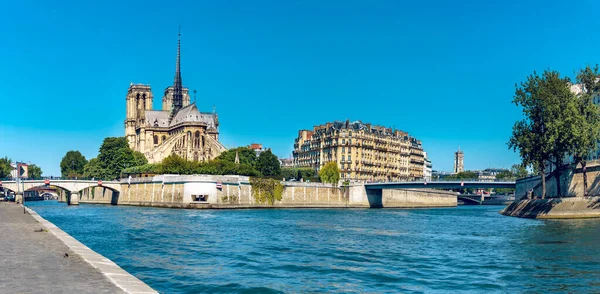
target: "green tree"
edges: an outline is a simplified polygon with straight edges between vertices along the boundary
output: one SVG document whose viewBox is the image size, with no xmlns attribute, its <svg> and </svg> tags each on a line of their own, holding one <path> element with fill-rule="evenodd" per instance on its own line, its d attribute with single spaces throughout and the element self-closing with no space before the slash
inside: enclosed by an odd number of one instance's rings
<svg viewBox="0 0 600 294">
<path fill-rule="evenodd" d="M 600 140 L 600 113 L 597 106 L 592 103 L 593 96 L 600 92 L 600 74 L 598 64 L 593 68 L 587 66 L 578 73 L 577 77 L 577 81 L 581 86 L 581 93 L 578 94 L 576 99 L 578 115 L 575 125 L 577 129 L 572 152 L 576 166 L 581 163 L 584 183 L 584 196 L 587 196 L 588 191 L 587 172 L 587 158 L 595 152 L 597 148 L 597 144 Z"/>
<path fill-rule="evenodd" d="M 332 183 L 330 184 L 335 185 L 339 182 L 340 176 L 340 171 L 336 162 L 331 161 L 326 164 L 320 169 L 318 174 L 320 178 L 321 182 L 328 183 Z"/>
<path fill-rule="evenodd" d="M 34 164 L 28 166 L 28 172 L 29 178 L 36 179 L 40 179 L 42 176 L 42 172 L 41 168 Z"/>
<path fill-rule="evenodd" d="M 107 172 L 102 166 L 98 158 L 93 158 L 88 161 L 84 167 L 83 177 L 88 178 L 95 178 L 100 179 L 107 178 Z"/>
<path fill-rule="evenodd" d="M 559 169 L 562 164 L 562 157 L 572 149 L 574 129 L 573 125 L 576 121 L 576 112 L 573 94 L 569 91 L 569 78 L 561 78 L 559 72 L 546 70 L 541 76 L 534 72 L 527 80 L 516 87 L 513 103 L 521 107 L 525 118 L 515 123 L 508 145 L 509 149 L 518 150 L 525 166 L 533 166 L 535 172 L 540 173 L 542 185 L 542 199 L 546 194 L 546 161 L 552 161 Z M 557 176 L 557 190 L 560 196 L 560 182 Z"/>
<path fill-rule="evenodd" d="M 144 155 L 140 152 L 136 151 L 133 151 L 133 166 L 140 166 L 144 165 L 148 163 L 148 161 Z"/>
<path fill-rule="evenodd" d="M 231 149 L 225 151 L 215 158 L 217 160 L 221 160 L 230 162 L 235 163 L 236 152 L 237 152 L 240 164 L 247 164 L 252 166 L 256 166 L 257 162 L 257 157 L 255 151 L 247 147 L 240 147 Z"/>
<path fill-rule="evenodd" d="M 267 150 L 262 152 L 259 156 L 257 164 L 257 168 L 260 173 L 264 176 L 279 176 L 281 172 L 280 163 L 278 159 L 270 150 Z"/>
<path fill-rule="evenodd" d="M 551 116 L 551 121 L 546 129 L 549 136 L 552 140 L 550 161 L 554 164 L 557 176 L 555 176 L 556 184 L 556 196 L 562 196 L 560 176 L 560 171 L 564 164 L 564 159 L 566 155 L 572 152 L 577 136 L 578 111 L 575 94 L 570 89 L 571 82 L 569 78 L 560 76 L 559 72 L 553 71 L 546 75 L 543 93 L 550 102 L 548 105 L 548 111 Z"/>
<path fill-rule="evenodd" d="M 504 170 L 496 174 L 496 180 L 513 180 L 514 178 L 514 176 L 512 172 L 508 170 Z"/>
<path fill-rule="evenodd" d="M 527 171 L 526 167 L 520 164 L 513 164 L 511 167 L 510 172 L 515 179 L 520 179 L 529 176 L 529 172 Z"/>
<path fill-rule="evenodd" d="M 162 172 L 169 174 L 188 174 L 189 169 L 190 165 L 188 161 L 175 154 L 171 154 L 163 159 L 161 163 L 162 163 Z"/>
<path fill-rule="evenodd" d="M 71 150 L 67 152 L 61 161 L 60 166 L 62 177 L 68 178 L 79 177 L 83 176 L 83 170 L 85 165 L 87 161 L 83 155 L 78 151 Z"/>
<path fill-rule="evenodd" d="M 0 179 L 3 178 L 8 178 L 12 175 L 10 174 L 12 169 L 11 165 L 12 161 L 12 160 L 7 157 L 3 157 L 5 158 L 0 158 Z"/>
<path fill-rule="evenodd" d="M 477 173 L 473 171 L 464 171 L 458 173 L 447 176 L 445 179 L 450 180 L 474 180 L 478 179 L 478 173 Z"/>
<path fill-rule="evenodd" d="M 125 137 L 109 137 L 104 139 L 103 143 L 99 150 L 98 158 L 101 169 L 104 173 L 102 177 L 110 180 L 119 178 L 121 171 L 129 167 L 146 164 L 148 162 L 143 155 L 130 149 Z"/>
</svg>

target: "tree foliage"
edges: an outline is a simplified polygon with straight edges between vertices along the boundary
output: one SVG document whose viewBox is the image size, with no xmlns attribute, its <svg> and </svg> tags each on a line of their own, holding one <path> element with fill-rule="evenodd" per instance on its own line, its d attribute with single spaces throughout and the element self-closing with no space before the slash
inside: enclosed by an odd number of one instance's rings
<svg viewBox="0 0 600 294">
<path fill-rule="evenodd" d="M 529 176 L 529 172 L 527 171 L 526 167 L 520 164 L 514 164 L 513 166 L 512 164 L 510 171 L 513 176 L 515 179 L 519 179 L 524 178 Z"/>
<path fill-rule="evenodd" d="M 196 162 L 188 161 L 175 154 L 171 154 L 160 163 L 154 164 L 147 164 L 140 166 L 136 166 L 128 168 L 122 171 L 125 174 L 142 174 L 146 173 L 151 174 L 178 174 L 182 175 L 199 174 L 224 175 L 235 175 L 256 176 L 260 176 L 260 173 L 252 166 L 248 164 L 236 164 L 232 162 L 224 160 L 214 160 L 207 162 Z"/>
<path fill-rule="evenodd" d="M 570 89 L 570 80 L 560 76 L 559 72 L 546 70 L 541 76 L 534 72 L 527 80 L 516 87 L 513 103 L 522 108 L 524 119 L 517 121 L 513 127 L 512 135 L 508 143 L 509 148 L 519 152 L 525 166 L 533 166 L 535 171 L 539 173 L 542 179 L 542 198 L 545 197 L 546 191 L 545 174 L 547 161 L 552 161 L 556 166 L 561 167 L 563 156 L 571 151 L 575 139 L 574 135 L 577 112 L 574 96 Z M 557 176 L 557 191 L 560 191 L 560 182 Z"/>
<path fill-rule="evenodd" d="M 300 180 L 302 179 L 306 180 L 311 179 L 317 177 L 317 175 L 314 169 L 312 168 L 302 167 L 298 168 L 294 167 L 284 167 L 286 168 L 281 168 L 281 177 L 287 179 L 293 179 Z"/>
<path fill-rule="evenodd" d="M 576 107 L 578 111 L 578 115 L 576 119 L 575 127 L 577 128 L 572 152 L 576 167 L 579 163 L 582 165 L 584 184 L 584 196 L 587 195 L 588 186 L 587 179 L 587 158 L 591 156 L 597 149 L 597 145 L 600 140 L 600 113 L 597 106 L 593 104 L 593 97 L 600 92 L 600 74 L 598 64 L 593 68 L 587 66 L 578 72 L 577 81 L 580 85 L 582 90 L 576 98 Z"/>
<path fill-rule="evenodd" d="M 40 179 L 42 176 L 42 172 L 41 168 L 34 164 L 28 166 L 28 174 L 29 178 L 36 179 Z"/>
<path fill-rule="evenodd" d="M 8 178 L 12 175 L 10 173 L 12 169 L 11 166 L 12 160 L 7 157 L 3 157 L 5 158 L 0 158 L 0 179 L 3 178 Z"/>
<path fill-rule="evenodd" d="M 449 175 L 444 178 L 447 180 L 474 180 L 478 179 L 478 173 L 477 173 L 473 171 L 464 171 L 455 174 Z"/>
<path fill-rule="evenodd" d="M 84 172 L 84 168 L 87 162 L 86 158 L 77 150 L 72 150 L 67 152 L 61 161 L 60 166 L 62 177 L 70 177 L 68 178 L 77 177 L 81 177 Z"/>
<path fill-rule="evenodd" d="M 216 160 L 228 161 L 227 162 L 235 163 L 236 152 L 238 153 L 239 163 L 248 165 L 252 166 L 256 166 L 257 162 L 257 157 L 255 151 L 247 147 L 240 147 L 231 149 L 225 151 L 219 155 Z"/>
<path fill-rule="evenodd" d="M 119 178 L 121 171 L 127 168 L 146 165 L 148 161 L 142 153 L 130 149 L 125 137 L 109 137 L 104 139 L 99 151 L 98 157 L 90 161 L 84 168 L 83 173 L 85 177 L 111 180 Z"/>
<path fill-rule="evenodd" d="M 100 179 L 104 178 L 108 178 L 108 176 L 107 172 L 102 166 L 98 158 L 91 158 L 84 167 L 83 177 L 88 178 L 96 178 Z"/>
<path fill-rule="evenodd" d="M 250 183 L 252 187 L 252 192 L 253 196 L 257 203 L 262 204 L 266 203 L 272 205 L 277 201 L 281 201 L 283 192 L 285 187 L 278 181 L 273 179 L 267 178 L 260 178 L 250 177 Z"/>
<path fill-rule="evenodd" d="M 280 163 L 278 159 L 270 150 L 266 150 L 261 153 L 258 158 L 257 165 L 257 170 L 264 176 L 279 176 L 281 172 Z"/>
<path fill-rule="evenodd" d="M 335 185 L 339 182 L 340 176 L 340 171 L 338 167 L 337 163 L 332 161 L 326 164 L 320 169 L 318 174 L 320 178 L 321 182 L 328 183 L 332 183 L 330 184 Z"/>
</svg>

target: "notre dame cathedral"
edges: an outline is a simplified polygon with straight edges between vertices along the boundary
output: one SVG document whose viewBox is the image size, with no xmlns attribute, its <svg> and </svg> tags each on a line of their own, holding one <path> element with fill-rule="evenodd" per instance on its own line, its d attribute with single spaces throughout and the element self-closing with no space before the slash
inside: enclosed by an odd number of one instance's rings
<svg viewBox="0 0 600 294">
<path fill-rule="evenodd" d="M 144 154 L 150 163 L 155 163 L 172 154 L 176 154 L 185 159 L 196 161 L 207 161 L 213 159 L 227 149 L 219 142 L 219 126 L 218 115 L 214 112 L 199 112 L 195 102 L 190 105 L 190 97 L 188 89 L 182 86 L 180 67 L 180 34 L 178 42 L 175 77 L 173 85 L 165 89 L 162 101 L 162 110 L 152 110 L 153 96 L 150 85 L 136 84 L 130 84 L 126 98 L 126 108 L 125 135 L 131 148 Z"/>
</svg>

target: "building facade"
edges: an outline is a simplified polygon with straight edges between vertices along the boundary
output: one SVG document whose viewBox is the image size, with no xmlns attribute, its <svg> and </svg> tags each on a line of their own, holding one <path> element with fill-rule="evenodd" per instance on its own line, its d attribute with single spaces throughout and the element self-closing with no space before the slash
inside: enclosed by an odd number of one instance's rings
<svg viewBox="0 0 600 294">
<path fill-rule="evenodd" d="M 207 161 L 215 158 L 226 149 L 219 141 L 219 125 L 218 116 L 215 111 L 211 112 L 199 112 L 195 102 L 190 104 L 189 89 L 182 86 L 180 66 L 180 37 L 178 43 L 175 75 L 173 85 L 165 89 L 163 97 L 161 110 L 153 110 L 153 94 L 149 85 L 137 84 L 130 84 L 126 98 L 125 135 L 132 150 L 142 152 L 151 164 L 160 161 L 171 154 L 176 154 L 185 159 L 196 161 Z"/>
<path fill-rule="evenodd" d="M 455 151 L 454 162 L 454 168 L 453 172 L 455 173 L 459 173 L 464 171 L 464 153 L 460 150 L 460 146 L 456 152 Z"/>
<path fill-rule="evenodd" d="M 422 179 L 424 175 L 424 154 L 421 141 L 411 137 L 405 132 L 381 126 L 374 126 L 357 121 L 352 122 L 348 121 L 343 122 L 339 121 L 329 122 L 323 125 L 316 126 L 311 130 L 300 130 L 294 144 L 293 158 L 295 167 L 312 167 L 317 171 L 328 162 L 336 162 L 341 172 L 341 179 L 346 180 L 375 181 L 393 181 Z"/>
<path fill-rule="evenodd" d="M 492 168 L 488 168 L 481 171 L 477 171 L 478 175 L 477 181 L 488 182 L 492 182 L 496 180 L 496 177 L 499 173 L 509 171 L 505 169 Z"/>
<path fill-rule="evenodd" d="M 424 154 L 423 176 L 423 179 L 426 181 L 431 181 L 432 177 L 432 164 L 431 160 L 427 157 L 427 152 L 423 152 Z"/>
</svg>

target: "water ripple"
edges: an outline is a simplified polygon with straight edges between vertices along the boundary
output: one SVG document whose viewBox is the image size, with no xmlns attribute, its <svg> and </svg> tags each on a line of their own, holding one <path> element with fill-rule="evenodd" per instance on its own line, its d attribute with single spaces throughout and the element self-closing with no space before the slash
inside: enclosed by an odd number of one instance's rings
<svg viewBox="0 0 600 294">
<path fill-rule="evenodd" d="M 224 210 L 220 211 L 162 209 L 143 207 L 88 205 L 68 207 L 58 203 L 46 201 L 28 204 L 40 214 L 94 250 L 113 260 L 160 292 L 169 293 L 318 293 L 329 292 L 362 293 L 533 292 L 600 292 L 600 220 L 566 221 L 544 221 L 503 217 L 497 213 L 500 207 L 475 206 L 446 209 L 397 210 L 333 209 Z"/>
</svg>

